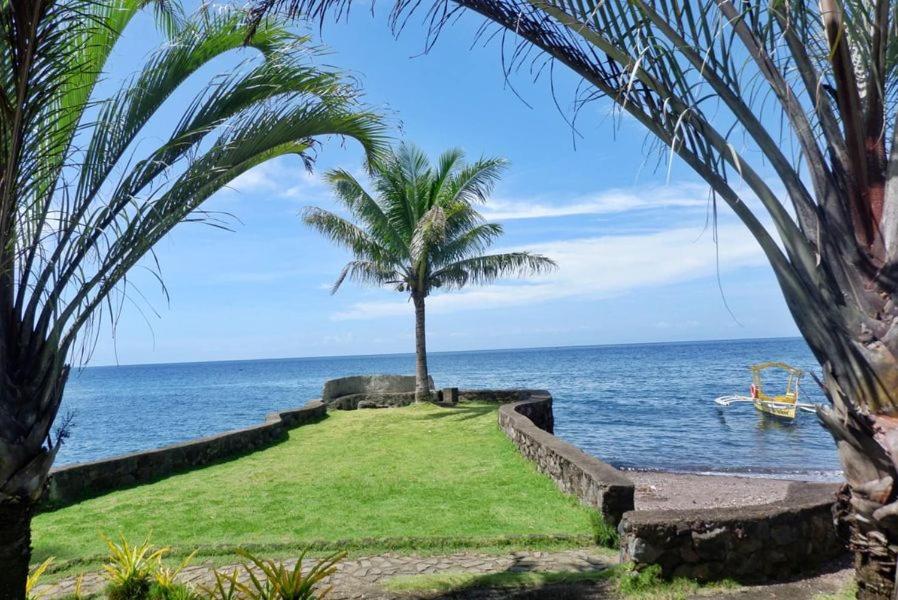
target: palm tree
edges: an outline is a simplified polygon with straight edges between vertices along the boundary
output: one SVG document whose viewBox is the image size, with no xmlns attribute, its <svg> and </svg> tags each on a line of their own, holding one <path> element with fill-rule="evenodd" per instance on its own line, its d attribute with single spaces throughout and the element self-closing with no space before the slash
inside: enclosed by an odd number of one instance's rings
<svg viewBox="0 0 898 600">
<path fill-rule="evenodd" d="M 357 139 L 370 154 L 382 145 L 380 120 L 359 106 L 356 92 L 337 72 L 316 68 L 311 59 L 317 53 L 308 41 L 271 19 L 261 23 L 241 65 L 211 80 L 192 100 L 179 106 L 168 137 L 142 136 L 145 126 L 182 84 L 216 57 L 244 46 L 244 13 L 225 9 L 185 18 L 173 0 L 0 0 L 0 344 L 0 600 L 23 599 L 30 556 L 30 524 L 36 503 L 44 491 L 50 467 L 67 433 L 64 418 L 54 431 L 71 360 L 84 360 L 102 319 L 113 319 L 128 296 L 127 273 L 137 264 L 153 269 L 152 246 L 182 221 L 210 217 L 197 210 L 203 202 L 240 174 L 269 159 L 292 153 L 308 161 L 319 137 L 333 134 Z M 94 90 L 107 68 L 107 60 L 134 15 L 151 3 L 169 40 L 162 48 L 132 66 L 138 71 L 114 94 L 103 98 Z"/>
<path fill-rule="evenodd" d="M 500 278 L 548 272 L 556 266 L 549 258 L 527 252 L 488 254 L 484 253 L 503 232 L 501 225 L 486 222 L 473 206 L 485 201 L 505 165 L 502 159 L 482 159 L 467 165 L 461 150 L 453 149 L 442 154 L 434 167 L 420 150 L 404 143 L 397 150 L 375 165 L 371 173 L 374 194 L 368 193 L 360 182 L 345 170 L 332 170 L 326 176 L 337 199 L 355 220 L 351 221 L 321 208 L 309 207 L 303 212 L 305 222 L 352 253 L 353 259 L 342 269 L 331 291 L 335 293 L 347 278 L 365 284 L 389 287 L 410 296 L 415 312 L 416 366 L 416 401 L 429 400 L 430 390 L 426 351 L 425 300 L 434 289 L 454 290 L 473 284 L 487 284 Z"/>
<path fill-rule="evenodd" d="M 427 7 L 429 43 L 459 10 L 469 9 L 509 35 L 496 36 L 518 46 L 504 52 L 509 70 L 534 53 L 570 70 L 583 81 L 581 102 L 604 97 L 641 123 L 662 151 L 678 157 L 710 185 L 717 201 L 728 205 L 755 237 L 770 263 L 798 327 L 823 369 L 822 386 L 832 406 L 817 413 L 836 441 L 847 482 L 841 501 L 856 561 L 860 598 L 887 598 L 893 594 L 898 543 L 898 127 L 898 11 L 890 0 L 822 0 L 818 3 L 713 0 L 435 0 Z M 257 0 L 254 17 L 276 8 L 323 19 L 329 11 L 345 12 L 350 0 Z M 399 28 L 420 2 L 395 0 L 393 26 Z"/>
</svg>

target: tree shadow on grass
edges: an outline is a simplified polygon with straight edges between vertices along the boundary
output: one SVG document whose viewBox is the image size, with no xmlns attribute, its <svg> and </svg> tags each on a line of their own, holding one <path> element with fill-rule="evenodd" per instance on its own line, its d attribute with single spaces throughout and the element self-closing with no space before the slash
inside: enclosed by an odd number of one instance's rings
<svg viewBox="0 0 898 600">
<path fill-rule="evenodd" d="M 443 410 L 415 416 L 421 420 L 433 420 L 453 417 L 459 420 L 465 420 L 477 418 L 486 414 L 496 412 L 497 407 L 492 405 L 464 404 L 453 405 L 445 404 L 434 404 Z"/>
<path fill-rule="evenodd" d="M 510 598 L 520 600 L 550 599 L 555 600 L 586 600 L 616 598 L 609 584 L 611 572 L 608 563 L 591 558 L 584 564 L 566 564 L 563 571 L 550 571 L 538 570 L 532 556 L 514 556 L 511 564 L 505 570 L 462 577 L 453 587 L 451 583 L 440 585 L 445 589 L 417 594 L 413 593 L 399 594 L 398 598 L 425 598 L 429 600 L 494 600 Z"/>
<path fill-rule="evenodd" d="M 593 600 L 618 598 L 607 583 L 599 582 L 582 582 L 578 583 L 565 583 L 551 584 L 521 589 L 495 588 L 467 589 L 436 596 L 429 596 L 433 600 L 496 600 L 503 599 L 526 600 Z"/>
</svg>

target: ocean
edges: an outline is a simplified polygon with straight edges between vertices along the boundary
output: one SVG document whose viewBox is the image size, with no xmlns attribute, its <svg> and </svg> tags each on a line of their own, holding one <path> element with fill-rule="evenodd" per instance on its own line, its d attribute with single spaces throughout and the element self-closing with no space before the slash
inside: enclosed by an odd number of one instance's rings
<svg viewBox="0 0 898 600">
<path fill-rule="evenodd" d="M 430 353 L 428 362 L 437 387 L 484 388 L 524 387 L 549 389 L 555 398 L 556 434 L 619 468 L 786 477 L 826 480 L 838 479 L 840 470 L 833 442 L 812 413 L 802 413 L 789 425 L 761 416 L 749 403 L 722 408 L 712 402 L 719 395 L 748 392 L 751 364 L 771 360 L 782 361 L 819 374 L 819 367 L 802 339 L 764 339 Z M 74 415 L 71 436 L 61 450 L 56 464 L 71 464 L 165 445 L 261 422 L 269 411 L 299 406 L 319 395 L 324 380 L 353 374 L 414 372 L 413 354 L 93 367 L 71 373 L 61 412 Z M 825 401 L 809 373 L 801 382 L 804 401 Z"/>
</svg>

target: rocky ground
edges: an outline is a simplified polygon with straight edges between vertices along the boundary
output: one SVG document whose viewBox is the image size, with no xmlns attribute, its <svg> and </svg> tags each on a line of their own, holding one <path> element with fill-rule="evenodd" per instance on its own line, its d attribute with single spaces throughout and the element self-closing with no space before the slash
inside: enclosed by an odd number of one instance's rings
<svg viewBox="0 0 898 600">
<path fill-rule="evenodd" d="M 727 507 L 742 506 L 768 503 L 785 498 L 789 484 L 793 481 L 762 478 L 753 478 L 729 476 L 716 476 L 655 472 L 630 471 L 624 474 L 636 484 L 635 504 L 637 510 L 672 509 L 678 510 L 696 508 Z"/>
</svg>

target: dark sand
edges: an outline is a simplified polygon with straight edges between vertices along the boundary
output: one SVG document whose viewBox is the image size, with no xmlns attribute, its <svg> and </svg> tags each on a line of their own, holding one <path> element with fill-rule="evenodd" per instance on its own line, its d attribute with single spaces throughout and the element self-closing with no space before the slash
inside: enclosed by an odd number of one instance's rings
<svg viewBox="0 0 898 600">
<path fill-rule="evenodd" d="M 705 508 L 742 506 L 769 503 L 785 497 L 788 487 L 794 481 L 773 479 L 726 476 L 683 474 L 658 472 L 627 472 L 623 474 L 636 484 L 635 505 L 636 510 Z"/>
</svg>

